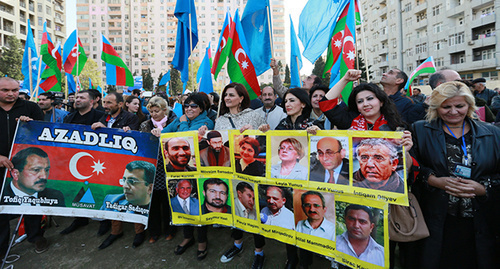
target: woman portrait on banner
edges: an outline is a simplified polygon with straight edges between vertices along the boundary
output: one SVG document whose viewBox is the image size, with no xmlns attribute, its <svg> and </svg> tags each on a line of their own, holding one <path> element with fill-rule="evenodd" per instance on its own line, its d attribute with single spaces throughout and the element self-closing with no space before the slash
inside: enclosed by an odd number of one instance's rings
<svg viewBox="0 0 500 269">
<path fill-rule="evenodd" d="M 406 165 L 408 177 L 407 183 L 412 183 L 414 179 L 412 171 L 417 169 L 418 164 L 414 158 L 410 155 L 410 151 L 413 145 L 412 136 L 407 124 L 403 121 L 395 105 L 386 93 L 375 84 L 371 83 L 363 83 L 355 87 L 350 94 L 348 98 L 348 105 L 340 98 L 342 90 L 346 87 L 348 83 L 358 80 L 361 76 L 361 70 L 348 70 L 344 76 L 328 91 L 320 105 L 329 121 L 339 129 L 344 130 L 348 129 L 366 131 L 366 130 L 381 131 L 394 131 L 403 129 L 402 141 L 401 145 L 405 147 L 406 155 Z M 400 244 L 400 256 L 413 255 L 405 244 Z M 390 253 L 391 265 L 394 265 L 394 254 L 396 243 L 390 240 Z M 352 186 L 361 185 L 362 181 L 354 182 Z M 314 126 L 307 131 L 314 132 Z"/>
<path fill-rule="evenodd" d="M 300 88 L 294 88 L 288 90 L 284 95 L 282 103 L 283 110 L 288 116 L 279 123 L 275 130 L 305 130 L 314 126 L 314 131 L 323 128 L 323 123 L 310 118 L 312 108 L 309 96 L 306 89 Z M 299 257 L 297 254 L 297 247 L 286 243 L 287 257 L 287 263 L 286 268 L 295 268 L 298 263 L 299 265 Z M 312 252 L 300 248 L 300 265 L 307 267 L 311 265 L 312 261 Z M 266 124 L 259 127 L 259 130 L 266 132 L 271 128 Z M 307 169 L 304 169 L 306 174 L 307 176 Z"/>
<path fill-rule="evenodd" d="M 474 112 L 476 108 L 474 98 L 469 88 L 463 83 L 454 81 L 441 84 L 433 90 L 429 102 L 429 107 L 425 121 L 420 121 L 413 124 L 415 145 L 414 150 L 422 168 L 416 183 L 420 204 L 431 236 L 422 240 L 417 249 L 422 251 L 417 259 L 421 263 L 418 268 L 498 268 L 500 261 L 498 240 L 500 215 L 499 207 L 500 163 L 500 128 L 478 121 Z"/>
<path fill-rule="evenodd" d="M 303 180 L 307 180 L 308 173 L 308 169 L 300 164 L 299 165 L 299 161 L 305 156 L 305 151 L 300 141 L 294 138 L 286 138 L 280 142 L 278 150 L 278 155 L 281 161 L 280 163 L 271 166 L 271 177 L 274 178 L 286 179 Z"/>
<path fill-rule="evenodd" d="M 256 129 L 265 122 L 264 118 L 256 111 L 250 109 L 250 98 L 246 88 L 243 84 L 233 82 L 225 86 L 222 92 L 219 115 L 215 124 L 215 130 L 228 130 L 235 129 L 244 132 L 245 130 Z M 223 263 L 231 261 L 242 250 L 243 238 L 243 231 L 239 229 L 232 229 L 231 236 L 234 240 L 234 245 L 229 248 L 222 256 L 220 259 Z M 265 243 L 265 239 L 262 235 L 254 234 L 255 252 L 255 259 L 260 259 L 264 256 L 263 249 Z M 248 150 L 255 149 L 250 145 Z"/>
<path fill-rule="evenodd" d="M 261 162 L 255 158 L 260 154 L 261 148 L 259 141 L 256 139 L 248 136 L 240 140 L 238 144 L 239 148 L 239 152 L 241 159 L 237 159 L 235 163 L 235 168 L 236 172 L 241 173 L 248 175 L 255 176 L 265 176 L 265 165 Z"/>
<path fill-rule="evenodd" d="M 130 95 L 125 99 L 125 101 L 122 108 L 126 111 L 133 113 L 137 115 L 139 119 L 139 123 L 143 122 L 147 119 L 146 115 L 142 112 L 142 105 L 141 101 L 138 96 Z"/>
<path fill-rule="evenodd" d="M 170 226 L 171 216 L 166 183 L 166 178 L 162 153 L 160 149 L 157 160 L 156 173 L 155 177 L 148 221 L 148 228 L 150 235 L 149 243 L 155 243 L 159 238 L 162 232 L 162 224 L 166 240 L 168 241 L 172 240 L 176 230 L 174 226 Z M 155 96 L 148 103 L 147 108 L 151 116 L 151 118 L 141 124 L 140 129 L 141 132 L 150 132 L 159 138 L 162 129 L 165 127 L 177 117 L 173 113 L 169 116 L 170 111 L 166 100 L 159 96 Z"/>
<path fill-rule="evenodd" d="M 214 123 L 206 115 L 206 108 L 202 97 L 198 92 L 190 95 L 184 101 L 183 109 L 184 115 L 176 119 L 160 132 L 162 133 L 177 132 L 205 130 L 213 130 Z M 194 234 L 194 226 L 184 226 L 183 228 L 184 240 L 175 248 L 174 253 L 177 255 L 181 255 L 191 246 L 195 243 Z M 198 232 L 198 244 L 197 259 L 202 260 L 206 257 L 208 252 L 207 243 L 207 226 L 201 226 L 197 228 Z"/>
</svg>

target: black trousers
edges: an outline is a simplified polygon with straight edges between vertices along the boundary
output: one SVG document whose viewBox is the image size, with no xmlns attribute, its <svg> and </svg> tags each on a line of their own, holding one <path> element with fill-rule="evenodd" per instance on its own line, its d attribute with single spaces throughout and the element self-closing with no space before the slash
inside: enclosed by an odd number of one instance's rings
<svg viewBox="0 0 500 269">
<path fill-rule="evenodd" d="M 261 235 L 257 234 L 253 234 L 254 236 L 254 240 L 255 248 L 263 248 L 265 244 L 265 237 Z M 231 235 L 234 240 L 239 240 L 243 238 L 243 231 L 239 229 L 232 229 L 232 233 Z"/>
<path fill-rule="evenodd" d="M 163 230 L 167 236 L 175 234 L 175 226 L 171 226 L 171 213 L 169 205 L 169 202 L 166 190 L 153 190 L 149 214 L 148 225 L 148 229 L 151 236 L 160 236 L 162 233 L 162 223 L 163 225 Z"/>
<path fill-rule="evenodd" d="M 27 235 L 27 240 L 33 244 L 38 238 L 43 237 L 44 231 L 41 226 L 42 215 L 24 215 L 24 223 L 25 231 Z M 0 253 L 5 253 L 7 250 L 11 235 L 10 230 L 10 220 L 20 216 L 18 215 L 0 214 Z"/>
<path fill-rule="evenodd" d="M 202 227 L 197 227 L 198 233 L 198 243 L 203 243 L 207 242 L 207 230 L 208 226 L 200 226 Z M 193 238 L 194 234 L 194 231 L 195 227 L 193 226 L 185 226 L 183 227 L 184 239 L 188 239 Z"/>
</svg>

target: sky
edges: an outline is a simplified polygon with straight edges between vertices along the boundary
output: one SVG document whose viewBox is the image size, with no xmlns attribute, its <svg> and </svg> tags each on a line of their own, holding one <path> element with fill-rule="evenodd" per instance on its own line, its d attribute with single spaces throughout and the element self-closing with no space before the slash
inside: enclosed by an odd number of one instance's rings
<svg viewBox="0 0 500 269">
<path fill-rule="evenodd" d="M 298 34 L 298 26 L 300 13 L 307 2 L 307 0 L 285 0 L 285 34 L 286 32 L 285 40 L 287 40 L 286 53 L 286 58 L 288 63 L 290 60 L 290 26 L 289 15 L 291 15 L 296 33 Z M 66 35 L 68 36 L 76 27 L 76 1 L 68 1 L 66 4 L 67 13 L 66 14 Z M 300 72 L 302 76 L 303 74 L 307 75 L 311 74 L 313 68 L 313 64 L 306 59 L 302 57 L 303 67 Z M 302 52 L 303 47 L 301 42 L 299 39 L 299 46 Z"/>
</svg>

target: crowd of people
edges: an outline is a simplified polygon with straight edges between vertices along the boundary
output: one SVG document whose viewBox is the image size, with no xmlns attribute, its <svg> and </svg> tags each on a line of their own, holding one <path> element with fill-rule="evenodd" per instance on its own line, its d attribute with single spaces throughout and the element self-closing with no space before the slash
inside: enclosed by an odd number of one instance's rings
<svg viewBox="0 0 500 269">
<path fill-rule="evenodd" d="M 197 131 L 207 146 L 200 151 L 201 163 L 223 166 L 229 162 L 229 150 L 222 142 L 220 130 L 306 130 L 313 135 L 319 130 L 344 130 L 403 131 L 402 144 L 405 149 L 407 170 L 409 179 L 407 183 L 420 202 L 431 236 L 417 242 L 398 244 L 403 268 L 495 268 L 499 265 L 500 235 L 496 226 L 500 219 L 500 128 L 500 96 L 498 91 L 487 89 L 485 79 L 463 80 L 457 72 L 449 69 L 440 70 L 430 76 L 429 83 L 433 91 L 428 97 L 415 87 L 410 99 L 403 90 L 408 78 L 402 70 L 392 69 L 382 75 L 380 84 L 362 83 L 353 88 L 347 103 L 341 101 L 341 93 L 348 83 L 360 79 L 361 71 L 349 70 L 332 89 L 322 85 L 318 77 L 311 75 L 304 80 L 302 88 L 286 89 L 279 78 L 279 68 L 273 58 L 273 86 L 264 87 L 259 100 L 252 102 L 244 86 L 238 83 L 230 83 L 224 88 L 220 97 L 216 94 L 194 93 L 183 95 L 177 100 L 160 93 L 151 98 L 142 98 L 135 89 L 128 97 L 112 91 L 104 97 L 96 90 L 82 90 L 68 97 L 66 104 L 57 101 L 55 95 L 46 92 L 38 96 L 38 104 L 24 99 L 19 92 L 19 82 L 8 77 L 0 78 L 0 172 L 3 180 L 4 171 L 23 171 L 8 156 L 18 121 L 34 120 L 89 125 L 92 129 L 109 128 L 147 132 L 159 137 L 162 133 Z M 162 237 L 171 242 L 178 228 L 170 224 L 171 211 L 199 215 L 198 201 L 189 197 L 195 181 L 179 180 L 175 187 L 177 195 L 169 201 L 165 179 L 166 172 L 189 171 L 193 168 L 188 165 L 191 155 L 189 142 L 182 138 L 172 138 L 165 142 L 165 157 L 169 162 L 165 173 L 163 155 L 159 152 L 155 177 L 133 184 L 124 180 L 124 189 L 140 184 L 152 195 L 147 232 L 143 224 L 135 224 L 133 247 L 139 247 L 149 237 L 149 243 L 154 243 Z M 396 171 L 398 160 L 394 145 L 382 139 L 366 139 L 355 150 L 361 168 L 353 174 L 353 186 L 403 193 L 405 185 Z M 338 249 L 362 260 L 369 256 L 383 264 L 380 247 L 370 236 L 373 226 L 373 213 L 362 206 L 351 206 L 345 210 L 347 231 L 336 238 Z M 325 137 L 318 141 L 315 161 L 311 163 L 310 181 L 349 185 L 349 167 L 346 150 L 337 138 Z M 308 172 L 299 162 L 305 154 L 302 144 L 293 137 L 279 141 L 279 163 L 271 167 L 271 177 L 306 181 Z M 320 229 L 333 229 L 333 224 L 321 217 L 328 206 L 320 192 L 307 192 L 302 195 L 303 211 L 309 218 L 296 225 L 305 233 L 316 235 L 321 233 Z M 236 163 L 236 170 L 249 175 L 264 176 L 266 167 L 256 159 L 261 151 L 258 139 L 246 136 L 238 144 L 241 158 Z M 203 190 L 206 199 L 200 210 L 207 212 L 232 212 L 225 202 L 229 189 L 225 182 L 215 179 L 204 181 Z M 284 205 L 288 199 L 280 187 L 271 186 L 266 189 L 267 205 L 262 211 L 267 221 L 279 226 L 296 226 L 282 222 L 283 216 L 291 214 Z M 197 241 L 197 259 L 203 260 L 208 255 L 207 227 L 182 226 L 183 238 L 175 249 L 175 254 L 180 255 Z M 38 254 L 46 251 L 49 246 L 40 224 L 41 216 L 25 216 L 26 234 Z M 252 186 L 240 182 L 234 204 L 237 214 L 256 219 Z M 286 244 L 287 262 L 284 268 L 309 268 L 312 264 L 312 252 Z M 104 235 L 111 231 L 98 249 L 106 248 L 123 235 L 122 221 L 101 220 L 98 234 Z M 232 228 L 231 235 L 234 242 L 220 258 L 221 263 L 230 262 L 242 251 L 243 231 Z M 10 215 L 0 214 L 0 256 L 4 256 L 8 246 Z M 263 268 L 265 237 L 254 233 L 255 254 L 252 268 Z M 77 217 L 61 234 L 68 234 L 88 224 L 90 219 Z M 174 102 L 181 102 L 183 115 L 173 113 Z M 395 242 L 391 242 L 391 268 L 394 264 Z M 196 228 L 197 240 L 193 237 Z"/>
</svg>

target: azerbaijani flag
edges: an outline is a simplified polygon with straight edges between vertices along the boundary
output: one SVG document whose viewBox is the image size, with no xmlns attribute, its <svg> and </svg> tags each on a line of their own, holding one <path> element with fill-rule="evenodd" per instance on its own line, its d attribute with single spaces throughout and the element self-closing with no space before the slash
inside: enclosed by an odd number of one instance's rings
<svg viewBox="0 0 500 269">
<path fill-rule="evenodd" d="M 90 76 L 89 78 L 89 89 L 96 89 L 93 83 L 92 82 Z"/>
<path fill-rule="evenodd" d="M 64 69 L 66 73 L 72 74 L 76 76 L 80 75 L 80 74 L 84 67 L 86 63 L 87 59 L 83 46 L 79 38 L 77 38 L 77 30 L 75 29 L 70 35 L 67 39 L 64 45 L 63 52 L 63 57 Z"/>
<path fill-rule="evenodd" d="M 105 37 L 106 36 L 102 35 L 102 40 L 103 42 L 101 58 L 106 64 L 106 83 L 109 85 L 130 86 L 134 86 L 134 79 L 131 72 L 110 43 Z"/>
<path fill-rule="evenodd" d="M 418 76 L 425 73 L 432 73 L 436 72 L 436 69 L 434 61 L 432 56 L 430 56 L 423 62 L 411 73 L 407 82 L 404 88 L 405 89 L 407 90 L 411 84 L 414 79 Z M 407 91 L 407 95 L 410 95 L 409 91 Z"/>
<path fill-rule="evenodd" d="M 61 78 L 62 60 L 60 52 L 60 46 L 55 47 L 47 31 L 45 22 L 42 36 L 42 40 L 40 53 L 43 62 L 47 65 L 41 76 L 42 79 L 46 79 L 47 80 L 39 85 L 46 91 L 61 91 Z M 55 78 L 49 78 L 53 76 Z"/>
<path fill-rule="evenodd" d="M 229 76 L 231 81 L 243 84 L 248 92 L 251 100 L 258 98 L 261 94 L 260 87 L 257 78 L 256 72 L 249 55 L 248 54 L 248 48 L 237 10 L 235 16 L 231 29 L 228 44 L 227 44 L 231 49 L 231 53 L 230 53 L 227 67 Z"/>
<path fill-rule="evenodd" d="M 211 72 L 214 75 L 214 79 L 217 80 L 217 77 L 221 69 L 226 61 L 230 51 L 230 47 L 226 46 L 229 38 L 231 20 L 229 12 L 226 12 L 226 16 L 221 32 L 217 48 L 217 51 L 214 57 L 212 65 Z"/>
<path fill-rule="evenodd" d="M 338 60 L 342 52 L 342 45 L 346 24 L 346 19 L 349 7 L 349 3 L 348 3 L 341 14 L 336 24 L 329 43 L 328 46 L 327 58 L 325 63 L 325 67 L 323 73 L 323 79 L 327 73 L 330 73 L 332 77 L 335 77 L 339 71 L 340 67 L 340 63 Z"/>
</svg>

